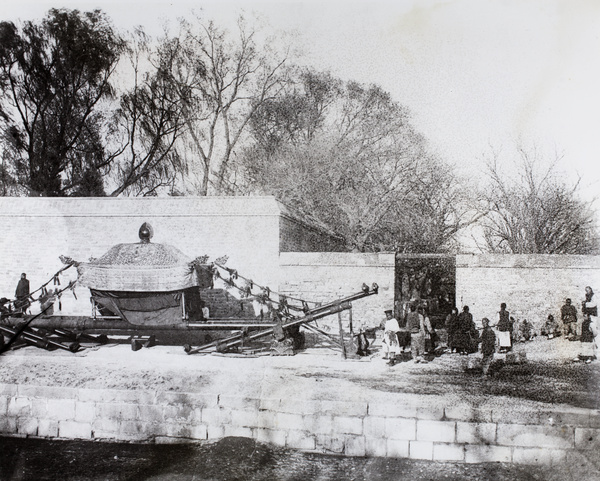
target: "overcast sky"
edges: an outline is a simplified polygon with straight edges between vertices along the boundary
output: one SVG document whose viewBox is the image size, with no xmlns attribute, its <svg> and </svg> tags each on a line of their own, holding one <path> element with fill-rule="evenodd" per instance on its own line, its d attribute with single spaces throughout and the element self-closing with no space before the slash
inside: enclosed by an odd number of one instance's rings
<svg viewBox="0 0 600 481">
<path fill-rule="evenodd" d="M 552 155 L 556 151 L 565 155 L 560 166 L 568 176 L 582 175 L 586 196 L 592 197 L 600 188 L 600 37 L 600 0 L 405 0 L 381 2 L 324 0 L 316 2 L 284 0 L 273 2 L 251 0 L 231 2 L 186 2 L 180 1 L 144 2 L 96 0 L 64 1 L 22 1 L 1 4 L 1 20 L 40 19 L 49 8 L 62 6 L 84 10 L 101 7 L 121 30 L 142 24 L 149 32 L 158 33 L 162 22 L 175 19 L 201 7 L 205 15 L 223 26 L 232 25 L 242 8 L 250 16 L 256 14 L 275 31 L 292 33 L 302 55 L 300 61 L 345 79 L 378 84 L 411 109 L 414 123 L 443 157 L 458 165 L 465 174 L 482 169 L 481 157 L 494 148 L 513 153 L 516 142 L 532 145 Z"/>
</svg>

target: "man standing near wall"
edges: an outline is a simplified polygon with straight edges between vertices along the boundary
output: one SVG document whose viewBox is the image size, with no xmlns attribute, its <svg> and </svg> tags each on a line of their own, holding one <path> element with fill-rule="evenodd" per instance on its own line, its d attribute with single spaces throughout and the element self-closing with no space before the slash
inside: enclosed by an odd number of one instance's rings
<svg viewBox="0 0 600 481">
<path fill-rule="evenodd" d="M 424 317 L 417 312 L 417 307 L 415 304 L 411 304 L 410 311 L 407 316 L 407 328 L 411 334 L 411 352 L 414 363 L 425 362 L 422 357 L 424 354 L 425 347 L 424 330 Z"/>
<path fill-rule="evenodd" d="M 385 310 L 386 318 L 384 326 L 383 341 L 382 346 L 383 344 L 384 359 L 388 359 L 388 364 L 393 366 L 395 364 L 397 351 L 399 350 L 398 333 L 400 330 L 397 320 L 392 316 L 392 310 Z"/>
<path fill-rule="evenodd" d="M 583 321 L 589 320 L 590 316 L 597 317 L 598 313 L 596 300 L 594 298 L 594 293 L 591 287 L 587 286 L 585 289 L 585 298 L 582 303 Z M 582 327 L 578 327 L 578 335 L 581 336 L 582 334 Z"/>
<path fill-rule="evenodd" d="M 483 317 L 482 321 L 483 329 L 481 336 L 481 340 L 482 342 L 481 346 L 482 356 L 483 354 L 482 360 L 483 376 L 487 376 L 491 363 L 492 363 L 495 351 L 496 337 L 493 331 L 489 326 L 489 319 Z"/>
<path fill-rule="evenodd" d="M 25 313 L 30 304 L 29 300 L 30 290 L 29 281 L 26 277 L 26 273 L 22 273 L 20 279 L 16 288 L 15 295 L 16 300 L 14 305 L 16 310 L 19 312 Z"/>
<path fill-rule="evenodd" d="M 564 336 L 570 340 L 574 340 L 577 335 L 577 311 L 575 307 L 570 303 L 572 302 L 570 298 L 567 298 L 564 305 L 561 308 L 561 320 L 563 324 Z"/>
<path fill-rule="evenodd" d="M 506 309 L 506 303 L 501 303 L 499 314 L 499 321 L 497 326 L 499 333 L 500 352 L 506 352 L 512 350 L 512 329 L 513 325 L 510 321 L 510 317 L 509 313 Z"/>
<path fill-rule="evenodd" d="M 596 358 L 596 344 L 598 332 L 597 324 L 598 314 L 597 304 L 594 298 L 593 300 L 594 293 L 591 287 L 587 286 L 585 289 L 585 298 L 582 302 L 582 306 L 583 320 L 580 339 L 581 341 L 581 351 L 579 358 L 589 363 Z"/>
</svg>

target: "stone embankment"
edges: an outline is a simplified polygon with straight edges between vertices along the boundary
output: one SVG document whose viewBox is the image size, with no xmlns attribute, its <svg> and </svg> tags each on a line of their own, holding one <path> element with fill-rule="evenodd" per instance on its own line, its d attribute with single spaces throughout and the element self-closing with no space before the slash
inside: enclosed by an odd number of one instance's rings
<svg viewBox="0 0 600 481">
<path fill-rule="evenodd" d="M 571 452 L 597 452 L 600 447 L 600 413 L 596 410 L 510 398 L 469 397 L 448 387 L 446 394 L 419 392 L 410 389 L 410 379 L 436 372 L 434 363 L 424 366 L 405 363 L 390 369 L 379 359 L 365 362 L 343 362 L 337 354 L 313 354 L 284 358 L 233 359 L 214 356 L 187 356 L 170 348 L 154 348 L 132 353 L 126 345 L 69 357 L 64 353 L 37 354 L 28 348 L 4 357 L 0 372 L 6 382 L 0 385 L 0 434 L 9 435 L 54 438 L 166 443 L 217 440 L 227 436 L 240 436 L 299 450 L 353 456 L 380 456 L 473 463 L 486 462 L 507 462 L 552 465 L 565 462 Z M 393 378 L 403 379 L 404 386 L 397 385 Z"/>
</svg>

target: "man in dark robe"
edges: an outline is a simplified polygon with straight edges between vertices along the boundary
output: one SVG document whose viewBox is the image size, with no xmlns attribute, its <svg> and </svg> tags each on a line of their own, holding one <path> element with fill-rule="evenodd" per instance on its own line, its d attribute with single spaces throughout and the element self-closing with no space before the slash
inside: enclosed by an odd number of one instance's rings
<svg viewBox="0 0 600 481">
<path fill-rule="evenodd" d="M 591 287 L 587 286 L 585 289 L 585 299 L 582 303 L 583 320 L 580 339 L 581 343 L 581 354 L 579 354 L 579 358 L 589 363 L 596 358 L 596 343 L 597 329 L 596 325 L 598 318 L 598 313 L 597 304 L 594 298 L 594 293 Z"/>
<path fill-rule="evenodd" d="M 458 317 L 458 331 L 455 340 L 456 350 L 462 354 L 469 354 L 474 352 L 477 350 L 478 338 L 477 331 L 474 324 L 473 317 L 469 310 L 469 306 L 464 306 L 462 311 Z"/>
<path fill-rule="evenodd" d="M 458 310 L 455 306 L 451 312 L 446 318 L 446 327 L 448 338 L 447 345 L 451 352 L 457 351 L 456 345 L 456 341 L 458 334 L 458 316 L 459 318 Z"/>
<path fill-rule="evenodd" d="M 27 278 L 25 273 L 22 273 L 15 292 L 15 299 L 16 297 L 15 305 L 15 309 L 19 312 L 25 312 L 30 304 L 29 300 L 30 290 L 29 282 Z"/>
<path fill-rule="evenodd" d="M 482 358 L 482 367 L 483 375 L 487 377 L 489 370 L 490 366 L 493 360 L 494 355 L 496 346 L 496 337 L 494 332 L 489 326 L 489 319 L 483 317 L 482 321 L 483 329 L 481 336 L 481 349 L 483 357 Z"/>
<path fill-rule="evenodd" d="M 500 348 L 500 352 L 507 352 L 512 350 L 513 327 L 513 323 L 511 321 L 509 313 L 506 309 L 506 303 L 501 303 L 499 314 L 499 320 L 497 325 Z"/>
</svg>

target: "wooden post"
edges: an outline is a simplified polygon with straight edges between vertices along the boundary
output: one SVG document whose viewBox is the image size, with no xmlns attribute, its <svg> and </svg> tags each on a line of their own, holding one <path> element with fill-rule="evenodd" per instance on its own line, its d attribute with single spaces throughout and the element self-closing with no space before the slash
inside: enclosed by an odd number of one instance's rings
<svg viewBox="0 0 600 481">
<path fill-rule="evenodd" d="M 354 337 L 353 324 L 352 308 L 350 308 L 349 313 L 349 328 L 351 336 Z"/>
<path fill-rule="evenodd" d="M 342 350 L 342 355 L 343 359 L 347 359 L 347 356 L 345 344 L 343 332 L 342 320 L 342 316 L 341 312 L 338 312 L 338 321 L 339 327 L 340 339 Z"/>
<path fill-rule="evenodd" d="M 355 337 L 353 326 L 353 319 L 352 308 L 350 308 L 349 311 L 349 320 L 350 340 L 349 344 L 351 351 L 351 357 L 355 352 L 356 354 L 358 346 L 354 344 L 359 340 Z"/>
</svg>

